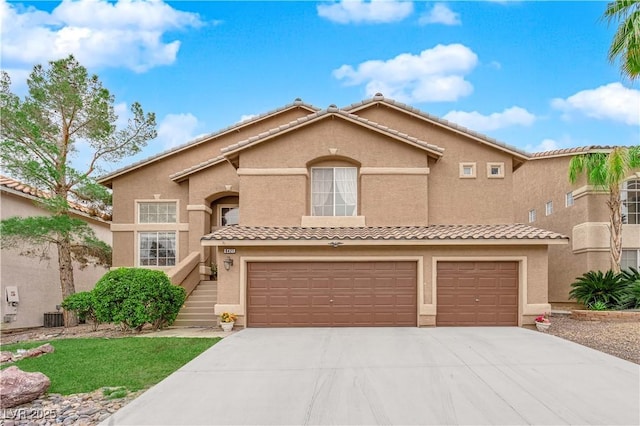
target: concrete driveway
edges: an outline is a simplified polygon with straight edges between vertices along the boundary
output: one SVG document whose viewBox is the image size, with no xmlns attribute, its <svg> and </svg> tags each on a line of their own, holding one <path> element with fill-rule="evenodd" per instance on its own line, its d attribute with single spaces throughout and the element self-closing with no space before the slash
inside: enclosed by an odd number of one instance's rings
<svg viewBox="0 0 640 426">
<path fill-rule="evenodd" d="M 240 424 L 244 425 L 363 424 L 510 424 L 619 424 L 640 425 L 640 366 L 537 331 L 514 328 L 308 328 L 304 329 L 247 329 L 226 338 L 116 413 L 102 424 L 133 425 L 171 425 Z"/>
</svg>

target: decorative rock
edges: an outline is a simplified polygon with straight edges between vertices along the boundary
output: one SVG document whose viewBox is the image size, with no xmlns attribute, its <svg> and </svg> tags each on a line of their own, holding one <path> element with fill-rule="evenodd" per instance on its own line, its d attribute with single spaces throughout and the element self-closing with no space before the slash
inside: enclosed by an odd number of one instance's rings
<svg viewBox="0 0 640 426">
<path fill-rule="evenodd" d="M 23 358 L 37 357 L 47 353 L 51 353 L 55 351 L 54 347 L 48 343 L 35 348 L 29 349 L 26 353 L 22 355 L 22 359 Z"/>
<path fill-rule="evenodd" d="M 0 393 L 3 397 L 0 401 L 0 408 L 10 408 L 22 404 L 33 401 L 46 392 L 50 385 L 50 379 L 44 374 L 37 372 L 33 373 L 25 372 L 15 366 L 11 366 L 4 370 L 0 371 Z"/>
<path fill-rule="evenodd" d="M 0 354 L 0 363 L 13 362 L 13 353 L 9 351 L 1 351 Z"/>
</svg>

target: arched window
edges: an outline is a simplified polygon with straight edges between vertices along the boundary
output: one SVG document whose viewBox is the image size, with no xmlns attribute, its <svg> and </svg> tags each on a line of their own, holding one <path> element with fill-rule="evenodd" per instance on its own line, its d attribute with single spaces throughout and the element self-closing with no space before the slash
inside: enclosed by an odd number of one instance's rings
<svg viewBox="0 0 640 426">
<path fill-rule="evenodd" d="M 640 179 L 632 179 L 623 183 L 622 194 L 621 192 L 623 224 L 640 224 Z"/>
</svg>

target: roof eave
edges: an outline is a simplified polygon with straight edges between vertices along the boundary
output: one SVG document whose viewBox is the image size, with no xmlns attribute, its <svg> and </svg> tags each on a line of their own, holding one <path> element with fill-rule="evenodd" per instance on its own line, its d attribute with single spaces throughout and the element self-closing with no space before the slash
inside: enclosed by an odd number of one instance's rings
<svg viewBox="0 0 640 426">
<path fill-rule="evenodd" d="M 330 240 L 290 239 L 280 239 L 276 240 L 272 239 L 241 239 L 211 240 L 204 236 L 201 240 L 201 246 L 318 246 L 323 246 L 334 245 L 336 241 L 340 244 L 337 248 L 348 246 L 440 246 L 445 245 L 449 246 L 454 245 L 466 246 L 475 245 L 487 245 L 496 246 L 505 245 L 510 246 L 521 245 L 566 245 L 569 241 L 569 237 L 555 238 L 506 239 L 407 239 L 403 240 L 389 239 L 334 239 Z"/>
</svg>

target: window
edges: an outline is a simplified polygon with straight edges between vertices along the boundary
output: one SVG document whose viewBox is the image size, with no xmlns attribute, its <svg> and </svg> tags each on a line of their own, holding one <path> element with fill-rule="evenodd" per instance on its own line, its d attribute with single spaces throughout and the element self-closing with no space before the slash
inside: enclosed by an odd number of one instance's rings
<svg viewBox="0 0 640 426">
<path fill-rule="evenodd" d="M 138 202 L 139 209 L 138 218 L 140 223 L 177 223 L 176 208 L 176 202 Z"/>
<path fill-rule="evenodd" d="M 460 166 L 459 173 L 460 178 L 475 178 L 476 176 L 476 163 L 460 163 Z"/>
<path fill-rule="evenodd" d="M 236 206 L 221 206 L 219 212 L 220 222 L 220 226 L 233 226 L 239 224 L 239 208 Z"/>
<path fill-rule="evenodd" d="M 357 168 L 353 167 L 330 167 L 328 168 L 312 168 L 312 172 L 311 176 L 312 182 L 312 216 L 357 216 Z"/>
<path fill-rule="evenodd" d="M 487 163 L 487 177 L 490 178 L 504 178 L 504 163 L 497 163 L 493 162 L 495 163 Z"/>
<path fill-rule="evenodd" d="M 529 221 L 529 223 L 535 222 L 536 218 L 536 211 L 537 210 L 533 209 L 531 210 L 530 210 L 528 215 Z"/>
<path fill-rule="evenodd" d="M 565 206 L 568 207 L 573 206 L 574 204 L 574 200 L 572 191 L 565 194 Z"/>
<path fill-rule="evenodd" d="M 552 214 L 553 212 L 553 203 L 554 202 L 550 201 L 545 204 L 545 215 L 548 216 Z"/>
<path fill-rule="evenodd" d="M 622 207 L 623 223 L 628 224 L 640 224 L 640 179 L 632 179 L 634 180 L 629 180 L 623 183 L 622 191 L 621 193 Z"/>
<path fill-rule="evenodd" d="M 620 264 L 622 270 L 628 269 L 629 267 L 633 267 L 638 270 L 640 270 L 640 249 L 623 249 L 621 257 L 621 266 Z"/>
<path fill-rule="evenodd" d="M 139 232 L 139 262 L 140 266 L 175 266 L 176 262 L 176 232 Z"/>
</svg>

